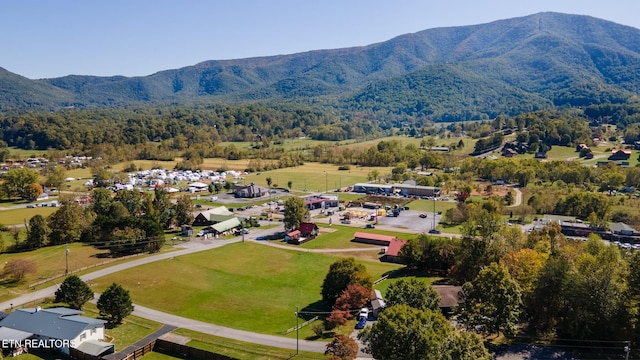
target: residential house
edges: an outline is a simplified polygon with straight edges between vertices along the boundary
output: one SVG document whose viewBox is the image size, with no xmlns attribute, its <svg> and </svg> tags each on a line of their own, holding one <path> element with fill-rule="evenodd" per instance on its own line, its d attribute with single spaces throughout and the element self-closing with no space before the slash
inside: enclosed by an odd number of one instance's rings
<svg viewBox="0 0 640 360">
<path fill-rule="evenodd" d="M 318 226 L 314 223 L 304 222 L 303 221 L 298 228 L 300 232 L 302 237 L 314 239 L 318 234 L 319 230 Z"/>
<path fill-rule="evenodd" d="M 318 226 L 314 223 L 309 223 L 305 222 L 300 224 L 298 228 L 286 234 L 285 239 L 287 243 L 298 245 L 311 240 L 315 238 L 318 234 L 319 230 Z"/>
<path fill-rule="evenodd" d="M 437 292 L 441 299 L 440 305 L 439 306 L 441 311 L 447 318 L 453 314 L 455 309 L 459 304 L 459 294 L 463 288 L 461 286 L 445 285 L 432 285 L 433 289 Z"/>
<path fill-rule="evenodd" d="M 547 159 L 547 154 L 546 152 L 538 151 L 540 152 L 536 152 L 534 156 L 535 159 Z"/>
<path fill-rule="evenodd" d="M 28 339 L 36 343 L 48 343 L 52 344 L 65 354 L 69 355 L 71 347 L 95 356 L 99 356 L 115 352 L 114 344 L 104 342 L 104 326 L 107 321 L 82 316 L 82 311 L 60 307 L 47 309 L 36 308 L 16 309 L 0 321 L 0 338 L 17 342 L 24 342 Z"/>
<path fill-rule="evenodd" d="M 613 149 L 611 154 L 608 159 L 613 161 L 620 160 L 627 160 L 631 157 L 632 151 L 633 150 L 623 149 Z"/>
</svg>

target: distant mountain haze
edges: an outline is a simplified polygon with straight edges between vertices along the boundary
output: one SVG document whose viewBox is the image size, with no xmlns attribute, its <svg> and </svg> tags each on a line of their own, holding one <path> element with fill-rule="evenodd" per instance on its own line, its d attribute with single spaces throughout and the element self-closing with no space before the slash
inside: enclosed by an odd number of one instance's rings
<svg viewBox="0 0 640 360">
<path fill-rule="evenodd" d="M 591 17 L 556 13 L 541 13 L 471 26 L 438 28 L 402 35 L 384 42 L 359 47 L 312 51 L 297 54 L 218 61 L 212 60 L 178 69 L 162 71 L 145 77 L 122 77 L 68 76 L 50 79 L 30 80 L 0 68 L 0 110 L 39 109 L 55 109 L 65 107 L 116 107 L 151 103 L 185 103 L 197 101 L 254 102 L 288 101 L 321 103 L 348 111 L 385 112 L 403 116 L 452 121 L 491 118 L 499 114 L 512 115 L 528 111 L 566 105 L 577 106 L 608 102 L 622 102 L 638 93 L 640 85 L 640 30 Z"/>
</svg>

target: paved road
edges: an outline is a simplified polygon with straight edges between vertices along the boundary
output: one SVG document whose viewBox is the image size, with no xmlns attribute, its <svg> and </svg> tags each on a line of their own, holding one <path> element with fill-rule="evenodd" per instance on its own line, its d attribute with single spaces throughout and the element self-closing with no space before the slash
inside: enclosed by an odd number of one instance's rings
<svg viewBox="0 0 640 360">
<path fill-rule="evenodd" d="M 287 338 L 283 337 L 238 330 L 170 314 L 135 304 L 134 315 L 156 321 L 164 324 L 227 338 L 276 347 L 294 350 L 298 348 L 302 351 L 318 352 L 323 353 L 326 347 L 326 342 L 317 342 Z M 171 252 L 154 255 L 115 265 L 80 276 L 84 281 L 93 280 L 117 272 L 141 265 L 174 257 L 207 250 L 242 241 L 241 236 L 230 240 L 194 240 L 183 244 L 184 249 Z M 43 298 L 53 297 L 60 284 L 56 284 L 40 290 L 34 291 L 11 300 L 0 303 L 0 310 L 8 309 L 33 302 Z M 293 250 L 315 252 L 333 252 L 379 250 L 377 248 L 323 249 L 308 249 L 298 248 L 262 241 L 253 240 L 249 238 L 245 239 L 259 244 Z M 248 236 L 253 238 L 280 230 L 272 228 L 267 230 L 257 230 Z M 360 353 L 363 358 L 368 355 Z"/>
<path fill-rule="evenodd" d="M 192 319 L 182 317 L 155 310 L 135 304 L 134 315 L 166 324 L 199 332 L 252 343 L 265 345 L 294 350 L 296 349 L 296 339 L 287 338 L 283 337 L 256 333 L 229 328 Z M 324 352 L 326 346 L 326 342 L 315 342 L 303 340 L 299 340 L 299 348 L 301 351 L 320 352 Z"/>
</svg>

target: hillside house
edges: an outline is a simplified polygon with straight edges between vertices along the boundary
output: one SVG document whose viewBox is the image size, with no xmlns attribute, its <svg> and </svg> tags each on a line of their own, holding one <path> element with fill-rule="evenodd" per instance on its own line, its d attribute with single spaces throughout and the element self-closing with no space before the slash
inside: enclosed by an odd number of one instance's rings
<svg viewBox="0 0 640 360">
<path fill-rule="evenodd" d="M 0 338 L 25 343 L 25 340 L 31 340 L 35 343 L 40 342 L 53 344 L 64 354 L 69 355 L 71 347 L 94 356 L 100 356 L 115 352 L 114 344 L 104 342 L 104 326 L 107 321 L 81 316 L 82 311 L 60 307 L 47 309 L 36 308 L 16 309 L 0 321 Z"/>
</svg>

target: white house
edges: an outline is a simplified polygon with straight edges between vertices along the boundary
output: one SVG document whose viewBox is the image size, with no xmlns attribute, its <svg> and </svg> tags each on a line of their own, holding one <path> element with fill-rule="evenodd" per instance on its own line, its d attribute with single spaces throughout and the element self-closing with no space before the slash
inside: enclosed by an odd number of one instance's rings
<svg viewBox="0 0 640 360">
<path fill-rule="evenodd" d="M 105 320 L 97 319 L 81 316 L 82 311 L 60 307 L 47 309 L 35 308 L 16 309 L 0 321 L 0 339 L 12 340 L 18 343 L 32 344 L 32 347 L 53 346 L 69 356 L 70 347 L 98 356 L 114 352 L 114 344 L 103 342 Z"/>
</svg>

